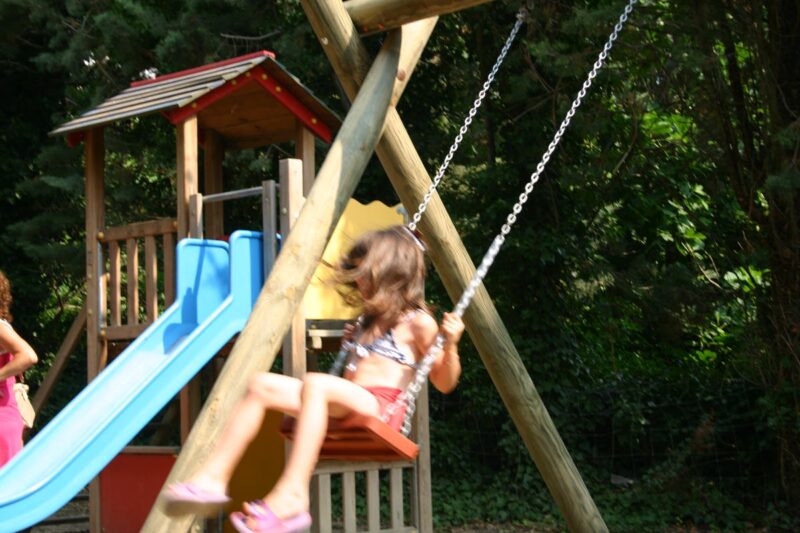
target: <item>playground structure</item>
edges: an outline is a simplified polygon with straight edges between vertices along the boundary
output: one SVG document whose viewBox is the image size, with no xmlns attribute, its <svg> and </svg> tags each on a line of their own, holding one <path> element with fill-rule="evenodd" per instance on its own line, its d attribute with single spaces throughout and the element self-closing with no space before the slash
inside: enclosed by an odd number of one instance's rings
<svg viewBox="0 0 800 533">
<path fill-rule="evenodd" d="M 185 478 L 213 445 L 224 421 L 244 390 L 250 374 L 270 367 L 282 347 L 287 374 L 300 375 L 305 371 L 305 319 L 300 310 L 305 292 L 370 155 L 375 149 L 397 193 L 409 212 L 421 203 L 431 182 L 394 108 L 435 25 L 436 16 L 482 2 L 367 0 L 302 0 L 302 5 L 327 55 L 353 104 L 314 180 L 313 149 L 308 147 L 309 130 L 324 139 L 319 113 L 309 115 L 292 109 L 297 121 L 297 149 L 302 161 L 282 161 L 281 176 L 302 176 L 305 201 L 281 184 L 285 230 L 292 226 L 277 257 L 267 239 L 259 250 L 261 267 L 250 266 L 260 274 L 270 271 L 244 327 L 200 414 L 191 383 L 181 396 L 182 450 L 168 480 Z M 603 531 L 607 529 L 548 415 L 485 289 L 480 286 L 464 316 L 468 331 L 559 508 L 573 531 Z M 90 345 L 89 373 L 94 377 L 108 357 L 107 342 L 124 331 L 138 333 L 142 324 L 120 324 L 120 305 L 112 300 L 106 311 L 104 262 L 101 245 L 109 241 L 109 292 L 119 298 L 119 243 L 114 251 L 113 241 L 136 238 L 133 230 L 117 235 L 103 227 L 102 154 L 102 125 L 89 117 L 71 132 L 85 131 L 87 194 L 87 328 Z M 432 531 L 430 502 L 427 422 L 423 395 L 417 420 L 416 437 L 422 448 L 416 463 L 412 506 L 415 525 L 405 526 L 403 516 L 402 470 L 390 464 L 392 529 L 382 528 L 376 502 L 379 464 L 319 465 L 312 489 L 316 531 L 330 531 L 330 473 L 343 473 L 344 531 L 356 531 L 354 471 L 367 471 L 368 531 Z M 203 223 L 203 200 L 197 193 L 197 141 L 204 110 L 232 95 L 254 75 L 250 68 L 232 74 L 218 85 L 186 101 L 173 101 L 162 108 L 143 106 L 140 112 L 179 107 L 167 116 L 176 124 L 178 136 L 178 217 L 172 226 L 178 238 L 198 236 L 204 226 L 210 235 L 218 231 L 221 220 L 210 207 Z M 456 300 L 476 272 L 438 196 L 433 196 L 420 226 L 428 242 L 430 255 L 451 297 Z M 148 305 L 152 305 L 150 285 L 155 288 L 155 234 L 163 235 L 165 265 L 172 232 L 164 221 L 146 223 L 145 243 Z M 184 531 L 191 526 L 192 518 L 168 519 L 156 505 L 144 525 L 144 531 Z M 222 143 L 205 134 L 207 200 L 215 194 L 215 176 L 221 175 L 213 164 Z M 372 66 L 357 31 L 368 32 L 390 30 Z M 252 134 L 260 129 L 251 127 L 239 146 L 255 146 Z M 266 89 L 278 100 L 286 87 L 278 84 Z M 269 186 L 264 184 L 260 193 L 269 206 Z M 104 330 L 100 318 L 109 314 L 111 323 Z M 189 77 L 209 67 L 178 73 Z M 162 82 L 174 82 L 180 75 L 160 77 Z M 255 77 L 263 88 L 270 75 Z M 164 280 L 166 297 L 175 289 Z M 323 335 L 316 335 L 311 345 L 320 344 Z M 157 313 L 146 306 L 148 320 Z M 230 270 L 235 267 L 232 241 Z M 0 496 L 0 516 L 6 502 Z M 208 95 L 219 89 L 217 100 Z"/>
</svg>

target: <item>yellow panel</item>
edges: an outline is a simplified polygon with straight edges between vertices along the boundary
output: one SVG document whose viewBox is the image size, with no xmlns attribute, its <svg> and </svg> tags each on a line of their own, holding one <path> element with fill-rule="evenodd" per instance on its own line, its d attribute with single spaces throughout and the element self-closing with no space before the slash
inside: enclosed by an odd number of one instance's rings
<svg viewBox="0 0 800 533">
<path fill-rule="evenodd" d="M 284 462 L 284 441 L 278 431 L 284 415 L 270 410 L 266 415 L 259 433 L 248 448 L 236 469 L 229 485 L 229 493 L 233 502 L 227 507 L 227 511 L 241 510 L 243 503 L 261 498 L 270 491 L 282 473 Z M 235 533 L 233 528 L 226 520 L 225 533 Z"/>
<path fill-rule="evenodd" d="M 358 316 L 358 310 L 347 305 L 332 285 L 325 280 L 330 280 L 332 273 L 332 265 L 336 264 L 343 254 L 347 252 L 357 239 L 366 232 L 404 223 L 404 210 L 401 204 L 389 206 L 377 201 L 364 205 L 351 198 L 323 254 L 322 262 L 318 267 L 306 292 L 303 303 L 305 318 L 311 320 L 346 320 Z"/>
</svg>

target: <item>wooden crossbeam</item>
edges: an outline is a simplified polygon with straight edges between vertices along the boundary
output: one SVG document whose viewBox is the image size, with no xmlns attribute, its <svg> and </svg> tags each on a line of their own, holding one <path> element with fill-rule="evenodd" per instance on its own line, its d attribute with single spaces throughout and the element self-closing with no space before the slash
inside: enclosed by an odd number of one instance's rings
<svg viewBox="0 0 800 533">
<path fill-rule="evenodd" d="M 392 95 L 396 92 L 397 74 L 400 69 L 401 48 L 415 44 L 405 38 L 401 29 L 389 33 L 364 82 L 364 89 L 355 100 L 330 149 L 298 218 L 280 253 L 264 286 L 247 324 L 239 337 L 166 483 L 189 477 L 207 458 L 234 408 L 246 389 L 248 380 L 257 372 L 270 368 L 323 252 L 326 243 L 355 188 L 380 136 Z M 193 517 L 171 519 L 164 514 L 158 501 L 141 529 L 146 532 L 170 532 L 185 531 L 191 526 Z M 407 71 L 413 70 L 413 65 L 405 65 Z M 330 2 L 339 0 L 318 0 Z"/>
<path fill-rule="evenodd" d="M 607 528 L 538 393 L 504 325 L 485 288 L 481 285 L 464 317 L 466 327 L 523 440 L 571 530 L 578 532 L 604 532 Z M 376 150 L 380 160 L 401 200 L 409 213 L 415 212 L 432 182 L 396 110 L 392 109 L 388 115 L 383 136 Z M 433 198 L 420 225 L 427 242 L 431 258 L 451 298 L 456 302 L 476 270 L 438 194 Z M 346 24 L 348 14 L 341 5 L 325 4 L 331 9 L 320 16 L 317 9 L 310 9 L 311 0 L 302 0 L 302 4 L 340 81 L 351 98 L 358 93 L 367 52 L 360 40 L 351 38 L 356 29 Z"/>
<path fill-rule="evenodd" d="M 405 24 L 461 10 L 481 4 L 490 2 L 492 0 L 347 0 L 343 5 L 359 32 L 363 34 L 383 31 L 399 27 Z"/>
</svg>

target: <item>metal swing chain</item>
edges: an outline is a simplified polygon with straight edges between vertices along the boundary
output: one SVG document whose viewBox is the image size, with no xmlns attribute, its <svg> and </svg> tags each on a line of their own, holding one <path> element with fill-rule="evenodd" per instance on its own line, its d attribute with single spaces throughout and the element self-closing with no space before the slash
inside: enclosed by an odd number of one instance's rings
<svg viewBox="0 0 800 533">
<path fill-rule="evenodd" d="M 521 8 L 516 17 L 516 22 L 509 35 L 496 61 L 466 117 L 445 158 L 439 168 L 432 183 L 408 226 L 411 231 L 415 230 L 445 173 L 478 111 L 499 70 L 525 19 L 527 12 L 526 8 Z"/>
<path fill-rule="evenodd" d="M 581 104 L 599 71 L 603 67 L 612 47 L 638 0 L 630 0 L 625 8 L 576 97 L 524 189 L 498 234 L 493 241 L 453 311 L 457 316 L 462 317 L 480 284 L 488 272 L 505 240 L 533 189 L 575 114 Z M 418 369 L 414 380 L 409 385 L 404 395 L 407 405 L 402 431 L 404 435 L 409 435 L 411 428 L 411 420 L 415 410 L 416 398 L 427 379 L 428 374 L 435 359 L 435 354 L 444 347 L 444 337 L 438 334 L 435 343 L 429 350 Z M 419 213 L 425 210 L 421 207 Z"/>
<path fill-rule="evenodd" d="M 411 231 L 415 230 L 435 191 L 442 179 L 453 158 L 475 117 L 512 45 L 518 34 L 527 14 L 526 8 L 521 8 L 517 14 L 516 21 L 478 95 L 468 113 L 460 130 L 438 170 L 432 184 L 427 192 L 408 226 Z M 353 347 L 353 343 L 348 341 L 343 343 L 328 374 L 339 375 L 343 372 L 350 351 Z M 390 420 L 404 399 L 412 389 L 409 389 L 395 402 L 387 406 L 381 417 L 384 422 Z M 410 431 L 410 426 L 404 422 L 403 434 L 407 435 Z M 422 385 L 418 385 L 413 395 L 412 404 Z M 428 371 L 425 371 L 422 383 L 426 380 Z"/>
</svg>

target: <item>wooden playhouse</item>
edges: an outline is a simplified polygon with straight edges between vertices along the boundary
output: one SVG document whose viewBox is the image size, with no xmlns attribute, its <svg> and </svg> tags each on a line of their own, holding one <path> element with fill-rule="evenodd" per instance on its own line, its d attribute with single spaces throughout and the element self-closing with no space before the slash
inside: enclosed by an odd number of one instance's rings
<svg viewBox="0 0 800 533">
<path fill-rule="evenodd" d="M 132 83 L 129 88 L 54 130 L 53 135 L 66 135 L 69 145 L 85 144 L 87 301 L 40 392 L 39 403 L 44 403 L 85 323 L 87 339 L 87 372 L 90 380 L 95 378 L 115 355 L 154 322 L 175 297 L 175 245 L 182 238 L 222 238 L 235 228 L 224 228 L 223 202 L 249 196 L 261 197 L 262 221 L 257 221 L 265 233 L 265 265 L 270 265 L 277 251 L 276 234 L 287 234 L 315 177 L 315 142 L 329 143 L 340 124 L 339 118 L 281 65 L 271 51 L 260 52 Z M 109 227 L 104 223 L 106 206 L 104 128 L 118 121 L 158 113 L 176 127 L 176 218 L 132 222 L 123 226 Z M 365 206 L 352 199 L 332 236 L 284 344 L 284 373 L 301 377 L 308 364 L 315 366 L 314 352 L 336 349 L 344 321 L 355 314 L 326 282 L 331 265 L 352 240 L 367 230 L 404 222 L 404 210 L 374 202 Z M 89 487 L 91 531 L 138 532 L 180 450 L 157 442 L 151 446 L 128 446 Z M 236 503 L 262 495 L 281 472 L 285 447 L 277 431 L 281 416 L 269 416 L 260 435 L 246 455 L 232 483 L 231 491 Z M 274 144 L 293 144 L 295 159 L 281 161 L 279 183 L 268 180 L 244 190 L 226 190 L 223 162 L 226 152 Z M 355 471 L 365 471 L 372 486 L 382 465 L 356 465 L 342 463 L 321 465 L 314 492 L 316 512 L 328 515 L 315 523 L 330 527 L 331 475 L 343 475 L 345 485 L 353 484 Z M 203 401 L 198 377 L 183 389 L 178 399 L 157 424 L 178 424 L 181 443 L 186 439 Z M 393 525 L 402 523 L 402 471 L 407 465 L 391 465 Z M 354 484 L 344 506 L 349 521 L 355 505 Z M 223 353 L 208 366 L 212 378 L 224 362 Z"/>
</svg>

